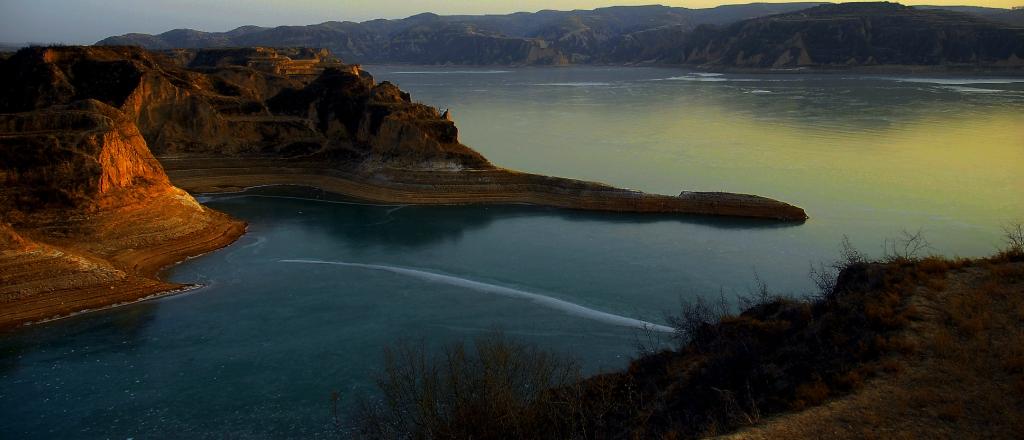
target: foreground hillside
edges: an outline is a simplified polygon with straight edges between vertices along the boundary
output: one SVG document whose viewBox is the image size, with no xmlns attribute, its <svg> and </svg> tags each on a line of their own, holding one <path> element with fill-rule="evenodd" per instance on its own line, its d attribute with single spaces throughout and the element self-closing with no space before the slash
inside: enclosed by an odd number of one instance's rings
<svg viewBox="0 0 1024 440">
<path fill-rule="evenodd" d="M 368 438 L 658 438 L 671 439 L 719 437 L 732 439 L 827 438 L 1018 438 L 1024 414 L 1024 237 L 1015 229 L 1016 245 L 995 257 L 975 260 L 912 257 L 913 252 L 893 255 L 884 262 L 866 262 L 854 251 L 846 254 L 837 277 L 818 273 L 821 295 L 810 302 L 781 298 L 762 288 L 743 300 L 746 310 L 736 315 L 726 303 L 701 301 L 685 304 L 673 321 L 681 344 L 675 349 L 644 355 L 625 370 L 580 380 L 575 365 L 501 338 L 480 340 L 471 348 L 457 345 L 434 359 L 410 347 L 389 351 L 380 383 L 385 399 L 365 406 L 357 418 L 356 430 Z"/>
<path fill-rule="evenodd" d="M 1024 261 L 1018 257 L 1013 261 L 984 261 L 942 273 L 942 266 L 921 269 L 935 272 L 916 286 L 917 292 L 906 300 L 912 308 L 895 350 L 882 357 L 880 362 L 862 367 L 850 379 L 867 381 L 850 395 L 834 399 L 826 397 L 822 405 L 799 412 L 775 417 L 726 438 L 739 439 L 818 438 L 862 439 L 867 438 L 1019 438 L 1024 411 Z"/>
<path fill-rule="evenodd" d="M 707 9 L 693 9 L 658 6 L 615 7 L 584 11 L 556 11 L 478 16 L 442 16 L 426 13 L 400 20 L 375 20 L 361 23 L 329 22 L 316 25 L 267 28 L 248 26 L 222 33 L 179 29 L 158 35 L 130 34 L 103 39 L 99 45 L 137 45 L 153 49 L 253 46 L 290 46 L 298 44 L 330 48 L 347 59 L 367 63 L 457 64 L 476 65 L 557 65 L 587 63 L 651 63 L 753 68 L 884 66 L 962 66 L 993 68 L 1019 67 L 1024 56 L 1024 33 L 1019 20 L 1022 11 L 991 8 L 951 7 L 907 7 L 892 2 L 831 4 L 801 3 L 730 5 Z"/>
</svg>

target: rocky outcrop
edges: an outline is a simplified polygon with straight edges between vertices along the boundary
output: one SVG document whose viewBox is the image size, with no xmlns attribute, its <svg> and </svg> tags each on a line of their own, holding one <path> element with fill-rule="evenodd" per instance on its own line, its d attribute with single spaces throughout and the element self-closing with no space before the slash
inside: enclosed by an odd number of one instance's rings
<svg viewBox="0 0 1024 440">
<path fill-rule="evenodd" d="M 140 195 L 169 190 L 170 184 L 160 165 L 149 151 L 137 128 L 118 111 L 95 100 L 86 100 L 67 105 L 61 105 L 34 112 L 0 115 L 0 155 L 2 159 L 4 188 L 0 196 L 0 203 L 7 208 L 8 221 L 14 221 L 36 213 L 63 210 L 94 211 L 120 202 L 115 199 L 120 191 L 128 191 Z"/>
<path fill-rule="evenodd" d="M 289 76 L 318 76 L 329 68 L 345 69 L 344 65 L 326 49 L 248 47 L 243 48 L 208 49 L 202 50 L 175 49 L 167 52 L 184 67 L 196 69 L 209 68 L 224 68 L 234 66 L 243 66 L 271 74 Z"/>
<path fill-rule="evenodd" d="M 319 75 L 310 75 L 308 70 L 290 74 L 288 68 L 262 66 L 266 60 L 287 58 L 278 51 L 261 49 L 203 50 L 172 57 L 128 47 L 25 48 L 5 63 L 2 80 L 25 85 L 0 96 L 0 111 L 25 111 L 92 97 L 121 111 L 138 126 L 155 155 L 210 154 L 245 157 L 295 158 L 314 156 L 352 166 L 360 164 L 431 168 L 442 163 L 449 167 L 481 167 L 489 165 L 479 154 L 458 142 L 458 133 L 453 121 L 443 119 L 436 109 L 414 102 L 388 83 L 376 84 L 371 76 L 356 66 L 344 65 L 323 52 L 315 52 Z M 183 59 L 197 69 L 182 68 Z"/>
<path fill-rule="evenodd" d="M 121 111 L 95 100 L 84 100 L 33 111 L 0 115 L 0 328 L 131 301 L 183 287 L 158 280 L 156 276 L 160 268 L 190 256 L 226 245 L 242 233 L 245 225 L 199 205 L 188 193 L 171 185 L 159 162 L 153 157 L 136 125 Z"/>
</svg>

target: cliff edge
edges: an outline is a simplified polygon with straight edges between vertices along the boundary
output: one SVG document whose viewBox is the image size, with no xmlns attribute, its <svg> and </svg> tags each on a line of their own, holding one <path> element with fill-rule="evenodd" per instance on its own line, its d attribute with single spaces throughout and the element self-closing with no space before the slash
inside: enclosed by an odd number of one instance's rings
<svg viewBox="0 0 1024 440">
<path fill-rule="evenodd" d="M 230 243 L 244 231 L 244 224 L 198 204 L 188 193 L 171 185 L 159 162 L 153 157 L 137 127 L 119 111 L 96 100 L 84 100 L 30 112 L 0 115 L 0 328 L 62 316 L 81 311 L 142 299 L 158 293 L 185 287 L 158 280 L 157 272 L 165 266 Z"/>
</svg>

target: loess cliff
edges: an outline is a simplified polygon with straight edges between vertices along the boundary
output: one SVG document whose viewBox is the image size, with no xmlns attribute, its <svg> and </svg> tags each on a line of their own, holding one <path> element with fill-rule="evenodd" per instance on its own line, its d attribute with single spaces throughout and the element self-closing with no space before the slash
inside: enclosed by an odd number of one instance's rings
<svg viewBox="0 0 1024 440">
<path fill-rule="evenodd" d="M 188 193 L 171 185 L 159 162 L 153 157 L 137 127 L 118 110 L 95 100 L 84 100 L 31 112 L 0 115 L 0 328 L 136 300 L 183 287 L 158 280 L 157 272 L 166 265 L 229 244 L 244 231 L 244 224 L 199 205 Z"/>
</svg>

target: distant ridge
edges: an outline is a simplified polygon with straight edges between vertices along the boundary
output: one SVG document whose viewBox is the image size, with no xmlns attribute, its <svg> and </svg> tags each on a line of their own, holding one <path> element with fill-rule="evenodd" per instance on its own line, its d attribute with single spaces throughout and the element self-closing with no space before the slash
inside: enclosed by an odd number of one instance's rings
<svg viewBox="0 0 1024 440">
<path fill-rule="evenodd" d="M 100 40 L 98 45 L 135 45 L 151 49 L 263 46 L 280 47 L 324 47 L 349 62 L 367 63 L 468 64 L 555 64 L 607 62 L 609 54 L 630 35 L 655 29 L 668 28 L 689 31 L 702 24 L 721 25 L 756 17 L 795 11 L 819 4 L 815 2 L 799 3 L 730 5 L 704 9 L 658 6 L 618 6 L 590 10 L 525 12 L 503 15 L 466 15 L 442 16 L 431 13 L 422 13 L 398 20 L 372 20 L 360 23 L 332 21 L 305 26 L 282 26 L 270 28 L 245 26 L 226 32 L 205 32 L 189 29 L 176 29 L 157 35 L 132 33 Z"/>
<path fill-rule="evenodd" d="M 373 20 L 360 23 L 331 21 L 314 25 L 272 27 L 245 26 L 226 32 L 206 32 L 179 28 L 158 35 L 130 34 L 104 39 L 98 45 L 136 45 L 151 49 L 230 47 L 323 47 L 352 63 L 381 63 L 491 65 L 640 64 L 682 64 L 753 68 L 833 67 L 890 65 L 1003 67 L 1016 68 L 1024 57 L 1024 10 L 959 6 L 947 7 L 909 7 L 893 3 L 758 3 L 701 9 L 660 6 L 618 6 L 599 9 L 473 16 L 442 16 L 426 12 L 399 20 Z"/>
<path fill-rule="evenodd" d="M 970 14 L 982 17 L 997 22 L 1011 25 L 1024 27 L 1024 8 L 1019 7 L 1012 9 L 970 6 L 915 6 L 915 8 L 922 9 L 941 9 Z"/>
<path fill-rule="evenodd" d="M 1024 29 L 1008 26 L 977 15 L 938 9 L 923 9 L 885 2 L 826 4 L 795 12 L 747 20 L 722 28 L 703 27 L 665 51 L 662 60 L 676 63 L 755 68 L 831 67 L 894 65 L 917 66 L 985 66 L 1024 67 Z"/>
</svg>

